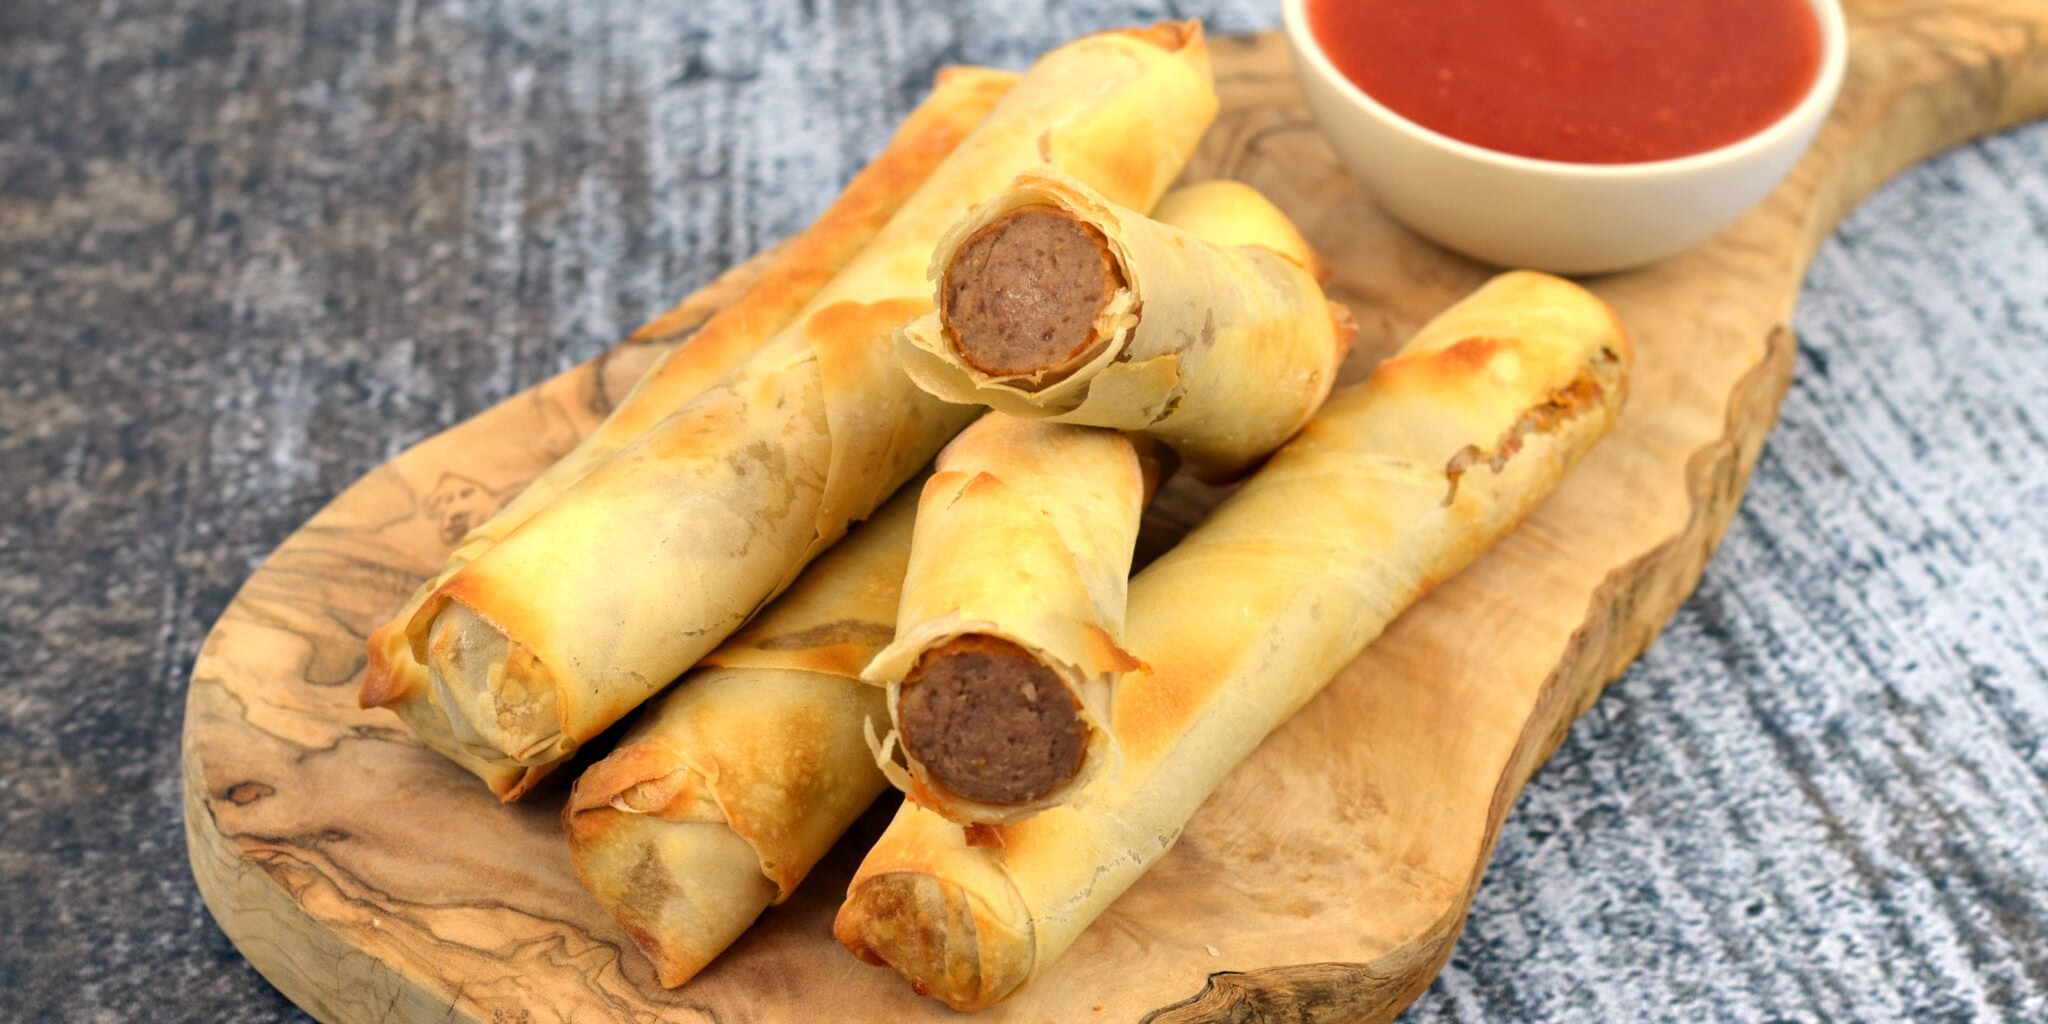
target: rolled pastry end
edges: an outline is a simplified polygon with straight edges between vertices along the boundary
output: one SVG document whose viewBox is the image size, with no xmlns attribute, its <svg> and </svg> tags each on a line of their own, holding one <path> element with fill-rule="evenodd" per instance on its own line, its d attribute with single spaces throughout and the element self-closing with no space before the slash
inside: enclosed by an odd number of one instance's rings
<svg viewBox="0 0 2048 1024">
<path fill-rule="evenodd" d="M 476 730 L 462 727 L 455 716 L 446 713 L 433 692 L 428 670 L 415 658 L 401 617 L 372 632 L 368 642 L 369 656 L 359 694 L 359 705 L 365 709 L 384 707 L 394 712 L 422 744 L 479 777 L 500 801 L 510 802 L 524 795 L 549 773 L 551 765 L 530 766 L 508 762 L 497 750 L 476 742 Z"/>
<path fill-rule="evenodd" d="M 958 1011 L 978 1010 L 994 1004 L 1018 990 L 1031 977 L 1033 956 L 1029 934 L 1005 926 L 979 898 L 958 884 L 922 871 L 897 871 L 857 880 L 834 921 L 834 937 L 864 962 L 897 970 L 919 994 L 937 998 Z"/>
<path fill-rule="evenodd" d="M 971 634 L 950 640 L 925 654 L 902 684 L 897 707 L 899 732 L 906 754 L 920 765 L 929 778 L 957 796 L 989 805 L 1016 806 L 1039 800 L 1071 781 L 1080 772 L 1091 736 L 1079 704 L 1057 674 L 1024 648 L 1000 638 Z"/>
<path fill-rule="evenodd" d="M 960 358 L 981 373 L 996 377 L 1023 376 L 1040 383 L 1063 378 L 1088 361 L 1105 341 L 1097 329 L 1098 320 L 1126 282 L 1102 232 L 1054 205 L 1032 204 L 1009 211 L 971 234 L 947 265 L 940 287 L 940 315 L 947 335 Z"/>
<path fill-rule="evenodd" d="M 574 798 L 563 814 L 574 868 L 583 884 L 655 966 L 661 985 L 672 989 L 692 979 L 728 947 L 781 895 L 775 883 L 762 873 L 757 851 L 723 822 L 714 820 L 672 821 L 633 808 L 629 799 L 617 799 L 610 805 L 584 806 Z"/>
<path fill-rule="evenodd" d="M 577 742 L 563 733 L 556 689 L 546 667 L 522 645 L 512 642 L 464 604 L 447 601 L 430 621 L 422 663 L 427 667 L 428 690 L 390 705 L 425 743 L 482 777 L 501 801 L 510 802 L 521 797 L 576 750 Z"/>
</svg>

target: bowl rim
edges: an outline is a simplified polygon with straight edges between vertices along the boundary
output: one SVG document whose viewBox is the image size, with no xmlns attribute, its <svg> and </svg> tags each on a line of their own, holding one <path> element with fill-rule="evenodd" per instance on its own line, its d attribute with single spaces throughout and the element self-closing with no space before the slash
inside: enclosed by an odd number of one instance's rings
<svg viewBox="0 0 2048 1024">
<path fill-rule="evenodd" d="M 1820 31 L 1820 63 L 1807 90 L 1787 112 L 1751 134 L 1712 149 L 1659 160 L 1618 163 L 1585 163 L 1517 155 L 1470 143 L 1428 128 L 1387 107 L 1348 78 L 1329 58 L 1308 23 L 1307 0 L 1282 0 L 1283 27 L 1298 61 L 1306 60 L 1316 76 L 1329 82 L 1364 112 L 1421 141 L 1471 160 L 1510 170 L 1528 171 L 1593 180 L 1690 173 L 1743 160 L 1773 148 L 1818 126 L 1832 108 L 1846 71 L 1849 46 L 1845 16 L 1839 0 L 1800 0 L 1813 11 Z"/>
</svg>

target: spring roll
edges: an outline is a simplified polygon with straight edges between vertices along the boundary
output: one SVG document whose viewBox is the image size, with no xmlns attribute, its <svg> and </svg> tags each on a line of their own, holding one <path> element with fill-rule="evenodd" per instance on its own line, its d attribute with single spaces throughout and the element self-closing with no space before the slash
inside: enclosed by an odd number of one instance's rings
<svg viewBox="0 0 2048 1024">
<path fill-rule="evenodd" d="M 1432 584 L 1460 570 L 1518 523 L 1612 424 L 1625 392 L 1630 346 L 1606 306 L 1573 283 L 1518 271 L 1500 276 L 1431 322 L 1362 384 L 1337 394 L 1300 434 L 1179 544 L 1131 581 L 1126 646 L 1153 670 L 1126 678 L 1111 719 L 1123 762 L 1077 805 L 1057 808 L 997 831 L 994 843 L 969 847 L 956 824 L 906 802 L 857 872 L 834 926 L 838 939 L 865 961 L 895 967 L 916 987 L 961 1010 L 984 1007 L 1008 996 L 1051 964 L 1101 912 L 1169 849 L 1199 805 L 1229 771 Z"/>
<path fill-rule="evenodd" d="M 699 973 L 768 907 L 783 900 L 886 785 L 864 739 L 864 722 L 884 715 L 882 690 L 859 681 L 857 671 L 890 639 L 915 517 L 915 491 L 908 489 L 808 569 L 799 582 L 646 709 L 613 751 L 578 778 L 562 815 L 574 866 L 581 882 L 654 964 L 663 986 L 677 987 Z"/>
<path fill-rule="evenodd" d="M 1112 686 L 1140 664 L 1120 647 L 1129 571 L 1148 488 L 1145 468 L 1134 442 L 1118 431 L 1021 420 L 989 412 L 944 449 L 920 499 L 894 639 L 862 672 L 867 681 L 887 686 L 891 733 L 877 743 L 876 755 L 889 779 L 925 806 L 962 824 L 1010 822 L 1062 801 L 1115 760 L 1108 725 Z M 893 747 L 900 742 L 906 763 L 895 762 Z"/>
<path fill-rule="evenodd" d="M 814 308 L 712 388 L 636 440 L 440 587 L 409 623 L 408 640 L 428 669 L 439 729 L 476 760 L 526 772 L 513 796 L 695 663 L 794 579 L 801 568 L 923 466 L 976 412 L 925 395 L 897 367 L 891 338 L 896 328 L 933 308 L 923 271 L 938 237 L 967 209 L 1028 168 L 1047 163 L 1134 207 L 1149 208 L 1188 159 L 1217 106 L 1198 24 L 1094 34 L 1046 54 L 942 164 L 863 251 L 814 299 Z"/>
<path fill-rule="evenodd" d="M 808 229 L 789 242 L 740 299 L 707 320 L 667 358 L 650 370 L 588 437 L 524 488 L 517 497 L 462 538 L 439 573 L 425 581 L 393 619 L 370 634 L 368 662 L 360 694 L 363 707 L 392 706 L 428 744 L 478 774 L 501 796 L 509 796 L 527 776 L 523 769 L 476 758 L 456 742 L 431 698 L 426 667 L 414 656 L 406 631 L 412 618 L 449 578 L 522 524 L 611 455 L 750 356 L 762 343 L 808 308 L 826 282 L 864 248 L 947 154 L 984 118 L 1017 80 L 1012 72 L 960 66 L 940 71 L 932 95 L 910 113 L 881 154 L 850 181 L 843 193 Z M 679 331 L 674 310 L 637 330 L 629 340 L 656 340 Z"/>
<path fill-rule="evenodd" d="M 978 208 L 944 237 L 933 257 L 940 292 L 938 308 L 898 335 L 904 368 L 921 387 L 948 401 L 983 404 L 1015 416 L 1143 433 L 1171 446 L 1196 474 L 1211 482 L 1239 476 L 1301 427 L 1326 398 L 1352 336 L 1348 314 L 1326 301 L 1314 271 L 1316 261 L 1288 255 L 1307 248 L 1284 217 L 1244 186 L 1240 212 L 1213 214 L 1221 239 L 1274 238 L 1272 244 L 1230 244 L 1143 215 L 1058 174 L 1034 172 Z M 1093 250 L 1101 254 L 1101 272 L 1074 257 Z M 1048 274 L 1046 264 L 1066 254 L 1061 273 Z"/>
</svg>

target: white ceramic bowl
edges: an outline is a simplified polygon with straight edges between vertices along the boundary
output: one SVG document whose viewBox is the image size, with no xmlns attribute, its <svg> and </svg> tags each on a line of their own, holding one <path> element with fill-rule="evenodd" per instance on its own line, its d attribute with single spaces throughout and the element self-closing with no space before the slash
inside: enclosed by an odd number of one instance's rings
<svg viewBox="0 0 2048 1024">
<path fill-rule="evenodd" d="M 1570 274 L 1617 270 L 1654 262 L 1712 236 L 1770 193 L 1806 150 L 1834 102 L 1844 74 L 1848 45 L 1838 0 L 1808 0 L 1820 24 L 1820 63 L 1812 86 L 1790 112 L 1752 136 L 1719 148 L 1675 159 L 1627 164 L 1579 164 L 1506 154 L 1459 141 L 1414 123 L 1379 103 L 1347 79 L 1323 53 L 1308 24 L 1305 0 L 1283 0 L 1283 16 L 1298 78 L 1314 115 L 1346 168 L 1371 190 L 1385 212 L 1425 237 L 1484 262 Z"/>
</svg>

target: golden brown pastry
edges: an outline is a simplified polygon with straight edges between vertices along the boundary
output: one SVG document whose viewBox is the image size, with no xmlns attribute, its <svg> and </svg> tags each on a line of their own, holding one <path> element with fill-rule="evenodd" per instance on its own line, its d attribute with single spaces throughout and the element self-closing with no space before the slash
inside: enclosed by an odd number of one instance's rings
<svg viewBox="0 0 2048 1024">
<path fill-rule="evenodd" d="M 1046 969 L 1110 903 L 1169 849 L 1190 817 L 1223 776 L 1435 582 L 1457 572 L 1508 532 L 1615 421 L 1625 387 L 1631 349 L 1608 308 L 1585 290 L 1557 278 L 1520 271 L 1500 276 L 1432 321 L 1364 383 L 1341 392 L 1285 447 L 1180 543 L 1131 581 L 1124 645 L 1153 671 L 1125 677 L 1110 722 L 1122 755 L 1119 770 L 1090 787 L 1078 802 L 1005 826 L 971 847 L 957 825 L 907 802 L 858 870 L 835 924 L 836 937 L 863 959 L 896 968 L 920 990 L 963 1010 L 998 1002 Z"/>
<path fill-rule="evenodd" d="M 1152 29 L 1094 34 L 1047 53 L 937 169 L 862 252 L 812 300 L 811 310 L 721 381 L 634 441 L 441 586 L 416 612 L 406 630 L 414 655 L 429 667 L 431 710 L 407 718 L 417 731 L 440 735 L 471 762 L 524 773 L 503 795 L 512 797 L 683 672 L 792 581 L 803 567 L 927 462 L 974 412 L 927 396 L 903 376 L 888 340 L 898 327 L 931 308 L 923 271 L 938 236 L 972 203 L 995 192 L 1022 170 L 1045 162 L 1138 208 L 1150 207 L 1183 165 L 1214 113 L 1216 101 L 1198 25 L 1163 24 Z"/>
<path fill-rule="evenodd" d="M 1012 821 L 1059 802 L 1114 760 L 1107 726 L 1112 686 L 1139 663 L 1119 647 L 1132 554 L 1148 491 L 1145 467 L 1133 442 L 1121 432 L 1021 420 L 990 412 L 968 428 L 943 451 L 922 491 L 894 639 L 867 667 L 863 677 L 887 687 L 892 732 L 877 746 L 884 772 L 919 802 L 961 823 Z M 899 742 L 906 762 L 892 760 Z"/>
<path fill-rule="evenodd" d="M 940 304 L 899 334 L 900 357 L 919 386 L 949 401 L 985 404 L 1014 416 L 1133 431 L 1169 444 L 1197 475 L 1213 480 L 1238 476 L 1300 428 L 1327 395 L 1352 336 L 1348 313 L 1326 301 L 1313 269 L 1318 265 L 1285 217 L 1246 186 L 1218 182 L 1182 195 L 1164 218 L 1149 218 L 1056 173 L 1032 173 L 974 211 L 943 238 L 933 258 Z M 1176 225 L 1172 217 L 1201 218 L 1200 224 Z"/>
<path fill-rule="evenodd" d="M 880 155 L 852 179 L 834 203 L 804 232 L 785 245 L 740 299 L 707 320 L 664 361 L 651 370 L 590 435 L 501 509 L 462 538 L 439 573 L 422 583 L 403 610 L 369 636 L 369 658 L 360 695 L 362 706 L 392 706 L 428 744 L 483 777 L 497 795 L 510 798 L 530 781 L 525 769 L 480 758 L 467 751 L 442 721 L 431 695 L 427 670 L 415 656 L 405 632 L 414 616 L 450 577 L 521 525 L 603 461 L 743 361 L 812 302 L 825 283 L 863 249 L 940 162 L 982 120 L 1016 81 L 1014 73 L 962 66 L 940 71 L 932 95 L 911 112 Z M 635 332 L 634 339 L 662 337 L 676 330 L 672 311 Z"/>
<path fill-rule="evenodd" d="M 1116 747 L 1107 726 L 1116 681 L 1142 665 L 1119 646 L 1128 574 L 1147 491 L 1136 448 L 1119 432 L 992 412 L 949 445 L 923 497 L 896 638 L 863 675 L 890 688 L 891 734 L 877 746 L 885 773 L 922 806 L 963 824 L 1010 823 L 1071 799 L 1116 762 Z M 1305 268 L 1317 262 L 1290 221 L 1257 192 L 1237 182 L 1214 181 L 1178 189 L 1163 198 L 1157 222 L 1124 211 L 1117 233 L 1162 239 L 1161 248 L 1253 276 L 1270 269 L 1272 277 L 1218 297 L 1224 306 L 1275 285 L 1310 315 L 1239 329 L 1223 313 L 1218 344 L 1258 344 L 1257 371 L 1301 387 L 1271 386 L 1262 395 L 1284 399 L 1219 408 L 1208 391 L 1217 381 L 1192 374 L 1183 383 L 1182 404 L 1229 420 L 1236 459 L 1258 459 L 1300 424 L 1300 403 L 1321 401 L 1350 337 L 1335 328 L 1320 289 Z M 988 206 L 967 218 L 979 225 L 938 271 L 940 318 L 956 341 L 976 344 L 985 363 L 1086 348 L 1111 304 L 1131 301 L 1124 260 L 1113 255 L 1106 232 L 1058 207 L 1009 203 L 1039 186 L 1027 175 L 991 206 L 1012 212 L 990 218 Z M 1193 298 L 1165 285 L 1153 285 L 1153 296 Z M 1170 318 L 1146 314 L 1154 328 Z"/>
<path fill-rule="evenodd" d="M 646 709 L 611 753 L 587 769 L 576 783 L 562 816 L 577 877 L 655 965 L 662 984 L 673 988 L 689 980 L 737 938 L 769 906 L 785 899 L 846 828 L 886 786 L 864 739 L 865 722 L 885 715 L 881 690 L 858 680 L 858 671 L 889 638 L 911 540 L 916 491 L 909 488 L 808 569 L 799 582 Z"/>
</svg>

